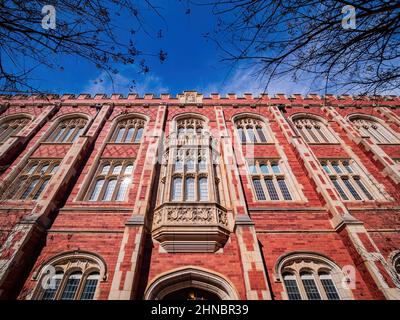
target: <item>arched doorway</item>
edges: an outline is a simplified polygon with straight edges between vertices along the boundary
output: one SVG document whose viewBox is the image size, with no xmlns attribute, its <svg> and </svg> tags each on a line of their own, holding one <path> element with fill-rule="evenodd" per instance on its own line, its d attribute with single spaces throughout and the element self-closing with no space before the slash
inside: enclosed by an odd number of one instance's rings
<svg viewBox="0 0 400 320">
<path fill-rule="evenodd" d="M 182 269 L 174 270 L 157 278 L 150 284 L 146 290 L 144 299 L 149 300 L 230 300 L 237 300 L 238 296 L 232 284 L 226 279 L 219 275 L 209 271 L 192 267 L 187 267 Z"/>
</svg>

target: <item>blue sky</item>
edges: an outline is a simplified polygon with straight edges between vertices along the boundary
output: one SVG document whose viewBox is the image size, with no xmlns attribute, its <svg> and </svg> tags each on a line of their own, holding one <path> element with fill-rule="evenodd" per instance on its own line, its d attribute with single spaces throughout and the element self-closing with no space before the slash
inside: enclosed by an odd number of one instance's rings
<svg viewBox="0 0 400 320">
<path fill-rule="evenodd" d="M 136 87 L 134 91 L 140 94 L 151 92 L 156 94 L 165 93 L 177 94 L 185 90 L 196 90 L 205 94 L 216 92 L 223 94 L 230 92 L 239 93 L 250 92 L 257 94 L 263 91 L 264 87 L 262 82 L 253 76 L 255 70 L 241 65 L 233 65 L 221 62 L 223 56 L 214 43 L 205 39 L 204 34 L 213 30 L 216 19 L 208 6 L 190 5 L 191 13 L 186 15 L 187 5 L 184 1 L 157 1 L 160 5 L 159 10 L 166 22 L 152 16 L 150 21 L 152 25 L 147 28 L 149 35 L 139 34 L 137 38 L 138 48 L 146 52 L 157 52 L 161 49 L 168 53 L 167 60 L 161 64 L 157 58 L 148 58 L 147 62 L 150 66 L 150 72 L 144 75 L 138 73 L 135 66 L 119 68 L 120 73 L 114 77 L 114 87 L 108 77 L 93 65 L 75 57 L 57 56 L 57 62 L 63 65 L 64 71 L 39 68 L 33 74 L 41 90 L 56 93 L 104 93 L 108 94 L 115 93 L 127 94 L 132 80 L 136 80 Z M 308 88 L 304 83 L 296 84 L 287 79 L 276 82 L 268 89 L 268 93 L 309 93 Z M 125 18 L 121 23 L 122 27 L 129 26 L 129 21 Z M 163 37 L 158 39 L 157 34 L 159 28 L 163 29 Z M 61 11 L 56 15 L 62 15 Z"/>
</svg>

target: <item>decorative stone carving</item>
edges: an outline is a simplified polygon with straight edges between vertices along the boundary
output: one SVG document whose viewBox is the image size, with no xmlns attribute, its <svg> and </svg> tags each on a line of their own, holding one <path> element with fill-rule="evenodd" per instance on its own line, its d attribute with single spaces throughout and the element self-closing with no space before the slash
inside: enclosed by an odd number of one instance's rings
<svg viewBox="0 0 400 320">
<path fill-rule="evenodd" d="M 166 203 L 155 210 L 154 214 L 152 234 L 155 240 L 159 241 L 161 246 L 168 252 L 214 252 L 223 246 L 229 237 L 228 219 L 226 210 L 216 204 L 211 203 L 203 204 L 196 203 L 194 204 L 185 204 L 181 206 L 174 204 Z"/>
<path fill-rule="evenodd" d="M 203 97 L 203 95 L 195 91 L 184 91 L 183 94 L 179 94 L 178 97 L 180 103 L 190 104 L 191 103 L 202 103 Z"/>
</svg>

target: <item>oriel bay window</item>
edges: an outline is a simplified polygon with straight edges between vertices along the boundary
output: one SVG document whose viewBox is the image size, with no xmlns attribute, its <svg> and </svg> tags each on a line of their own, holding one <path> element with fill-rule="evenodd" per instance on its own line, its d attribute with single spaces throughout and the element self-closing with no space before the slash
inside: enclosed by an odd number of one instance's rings
<svg viewBox="0 0 400 320">
<path fill-rule="evenodd" d="M 111 160 L 101 160 L 96 171 L 95 176 L 86 197 L 90 201 L 125 201 L 127 193 L 132 181 L 133 165 L 133 160 L 124 160 L 115 159 Z"/>
<path fill-rule="evenodd" d="M 57 127 L 52 134 L 48 137 L 47 141 L 57 143 L 72 143 L 76 141 L 78 137 L 79 137 L 83 134 L 85 127 L 87 123 L 87 119 L 82 117 L 77 117 L 73 118 L 69 118 L 64 120 L 59 123 Z"/>
<path fill-rule="evenodd" d="M 376 187 L 370 184 L 370 180 L 364 175 L 358 165 L 352 160 L 342 159 L 340 160 L 324 160 L 320 162 L 324 170 L 329 176 L 334 186 L 342 199 L 343 200 L 359 201 L 364 200 L 375 200 L 374 194 L 377 192 Z"/>
<path fill-rule="evenodd" d="M 29 200 L 38 200 L 42 195 L 51 178 L 57 171 L 61 160 L 31 159 L 11 185 L 11 186 L 3 191 L 2 199 Z"/>
<path fill-rule="evenodd" d="M 286 201 L 295 200 L 295 194 L 287 180 L 285 171 L 283 166 L 279 164 L 279 160 L 273 160 L 259 159 L 261 160 L 248 161 L 248 168 L 257 200 L 263 201 L 266 200 L 284 200 Z"/>
</svg>

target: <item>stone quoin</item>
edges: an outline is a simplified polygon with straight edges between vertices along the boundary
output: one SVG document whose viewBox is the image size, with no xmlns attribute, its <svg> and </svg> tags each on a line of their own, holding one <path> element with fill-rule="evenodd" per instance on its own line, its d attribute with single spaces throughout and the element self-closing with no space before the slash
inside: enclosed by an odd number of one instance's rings
<svg viewBox="0 0 400 320">
<path fill-rule="evenodd" d="M 174 97 L 168 94 L 90 95 L 0 95 L 0 299 L 67 299 L 71 300 L 144 299 L 171 300 L 219 299 L 302 300 L 400 299 L 400 97 L 392 96 L 276 95 L 229 94 L 223 97 L 215 93 L 205 96 L 195 91 L 186 91 Z"/>
</svg>

